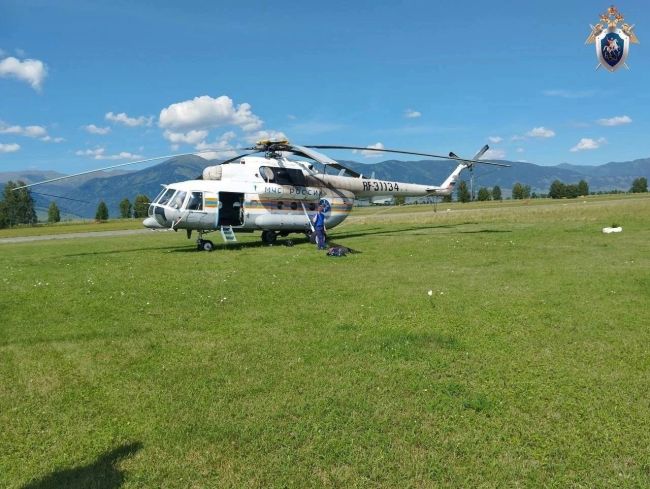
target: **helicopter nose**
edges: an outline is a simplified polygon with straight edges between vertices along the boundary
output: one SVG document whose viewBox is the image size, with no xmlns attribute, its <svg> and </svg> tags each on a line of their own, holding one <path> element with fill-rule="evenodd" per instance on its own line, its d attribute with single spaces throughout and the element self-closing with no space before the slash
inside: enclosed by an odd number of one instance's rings
<svg viewBox="0 0 650 489">
<path fill-rule="evenodd" d="M 155 218 L 153 217 L 147 217 L 147 218 L 143 220 L 143 225 L 148 228 L 151 229 L 159 229 L 163 228 L 163 226 L 159 224 Z"/>
</svg>

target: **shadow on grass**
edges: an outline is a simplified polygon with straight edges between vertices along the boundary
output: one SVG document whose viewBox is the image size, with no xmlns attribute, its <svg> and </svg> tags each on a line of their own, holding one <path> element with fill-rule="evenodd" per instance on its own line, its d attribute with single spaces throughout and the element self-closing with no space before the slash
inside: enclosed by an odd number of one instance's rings
<svg viewBox="0 0 650 489">
<path fill-rule="evenodd" d="M 509 230 L 505 230 L 485 229 L 481 229 L 483 230 L 465 231 L 459 231 L 459 233 L 464 234 L 487 233 L 510 233 L 513 231 Z"/>
<path fill-rule="evenodd" d="M 39 480 L 28 483 L 22 489 L 48 489 L 52 488 L 83 489 L 89 488 L 102 489 L 118 489 L 124 482 L 124 473 L 116 465 L 123 459 L 135 455 L 142 447 L 142 443 L 135 442 L 120 446 L 98 457 L 94 462 L 89 465 L 55 471 Z"/>
<path fill-rule="evenodd" d="M 343 238 L 341 239 L 367 236 L 382 235 L 390 236 L 393 235 L 398 235 L 406 232 L 430 230 L 435 229 L 452 229 L 460 226 L 474 224 L 479 224 L 474 222 L 466 222 L 466 223 L 423 226 L 415 226 L 391 229 L 379 228 L 379 230 L 376 228 L 339 234 L 338 233 L 337 238 Z"/>
<path fill-rule="evenodd" d="M 179 247 L 175 245 L 173 246 L 149 247 L 122 249 L 103 251 L 95 251 L 62 255 L 66 257 L 78 257 L 89 256 L 106 255 L 128 253 L 132 253 L 144 251 L 155 251 L 166 250 L 173 251 Z M 196 247 L 193 247 L 192 250 L 196 250 Z"/>
</svg>

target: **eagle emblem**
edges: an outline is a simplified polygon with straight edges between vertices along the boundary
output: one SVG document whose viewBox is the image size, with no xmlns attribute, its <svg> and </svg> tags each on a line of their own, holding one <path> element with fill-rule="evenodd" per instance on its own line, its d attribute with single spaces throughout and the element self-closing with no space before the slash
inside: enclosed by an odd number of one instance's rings
<svg viewBox="0 0 650 489">
<path fill-rule="evenodd" d="M 610 6 L 605 13 L 601 14 L 599 23 L 595 25 L 590 25 L 591 31 L 584 44 L 595 44 L 596 52 L 599 63 L 596 68 L 597 70 L 601 65 L 606 69 L 612 73 L 622 66 L 629 68 L 626 63 L 631 43 L 639 43 L 637 36 L 633 31 L 634 25 L 630 25 L 624 22 L 623 16 L 615 6 Z"/>
</svg>

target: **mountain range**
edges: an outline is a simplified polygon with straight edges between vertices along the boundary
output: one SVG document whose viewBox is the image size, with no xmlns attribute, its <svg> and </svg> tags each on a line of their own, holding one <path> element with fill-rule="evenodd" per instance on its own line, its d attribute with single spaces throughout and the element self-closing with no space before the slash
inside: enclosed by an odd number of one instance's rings
<svg viewBox="0 0 650 489">
<path fill-rule="evenodd" d="M 217 163 L 194 155 L 186 155 L 167 160 L 157 165 L 136 171 L 101 172 L 43 185 L 32 189 L 37 208 L 44 211 L 53 199 L 64 214 L 88 218 L 94 217 L 99 201 L 103 200 L 108 205 L 110 217 L 119 216 L 119 202 L 126 197 L 133 202 L 137 194 L 144 194 L 153 199 L 161 190 L 161 185 L 196 178 L 201 174 L 204 167 Z M 512 166 L 508 168 L 480 165 L 473 172 L 474 188 L 500 186 L 505 197 L 510 195 L 510 190 L 516 182 L 531 186 L 532 192 L 547 193 L 551 183 L 556 179 L 568 184 L 584 179 L 588 182 L 591 191 L 629 190 L 634 179 L 640 177 L 650 178 L 650 158 L 624 162 L 613 162 L 596 166 L 583 166 L 564 164 L 553 166 L 543 166 L 522 162 L 502 161 Z M 372 164 L 351 161 L 340 162 L 365 176 L 394 181 L 440 185 L 457 164 L 453 161 L 437 160 L 403 161 L 397 160 L 388 160 Z M 21 180 L 30 183 L 58 177 L 64 175 L 54 171 L 25 170 L 13 172 L 0 172 L 0 183 Z M 461 176 L 469 183 L 471 174 L 465 170 Z"/>
</svg>

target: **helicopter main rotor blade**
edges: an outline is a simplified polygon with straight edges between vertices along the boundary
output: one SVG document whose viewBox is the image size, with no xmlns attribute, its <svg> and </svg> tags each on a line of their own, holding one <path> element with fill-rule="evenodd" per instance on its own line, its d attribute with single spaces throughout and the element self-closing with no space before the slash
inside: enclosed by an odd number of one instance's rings
<svg viewBox="0 0 650 489">
<path fill-rule="evenodd" d="M 301 154 L 310 158 L 322 164 L 327 165 L 339 170 L 344 170 L 348 172 L 352 177 L 361 177 L 361 174 L 345 166 L 325 155 L 316 151 L 314 151 L 312 146 L 307 147 L 294 145 L 291 145 L 291 148 L 294 148 L 298 151 L 297 154 Z"/>
<path fill-rule="evenodd" d="M 310 145 L 306 148 L 329 149 L 339 149 L 354 150 L 371 151 L 391 153 L 404 154 L 410 155 L 425 156 L 444 159 L 458 160 L 473 163 L 490 164 L 492 165 L 508 167 L 509 165 L 498 163 L 468 159 L 464 159 L 456 156 L 454 157 L 435 154 L 415 152 L 409 151 L 389 149 L 383 148 L 385 149 L 363 147 L 332 145 Z"/>
<path fill-rule="evenodd" d="M 483 146 L 483 148 L 477 152 L 473 158 L 474 160 L 478 160 L 488 151 L 489 147 L 487 144 Z"/>
<path fill-rule="evenodd" d="M 12 190 L 17 190 L 55 182 L 81 176 L 122 167 L 132 165 L 144 163 L 162 159 L 193 155 L 200 153 L 204 153 L 233 151 L 233 149 L 216 150 L 214 149 L 207 150 L 201 150 L 189 153 L 184 153 L 160 156 L 134 161 L 123 163 L 77 173 L 71 175 L 67 175 L 46 180 L 33 183 L 19 187 Z M 240 150 L 245 148 L 236 148 Z"/>
<path fill-rule="evenodd" d="M 455 154 L 454 152 L 450 152 L 449 155 L 450 158 L 472 163 L 470 166 L 470 172 L 473 168 L 473 164 L 475 163 L 495 166 L 506 167 L 510 167 L 510 165 L 499 163 L 487 161 L 479 160 L 479 159 L 490 147 L 486 145 L 475 155 L 473 160 L 464 159 Z"/>
</svg>

